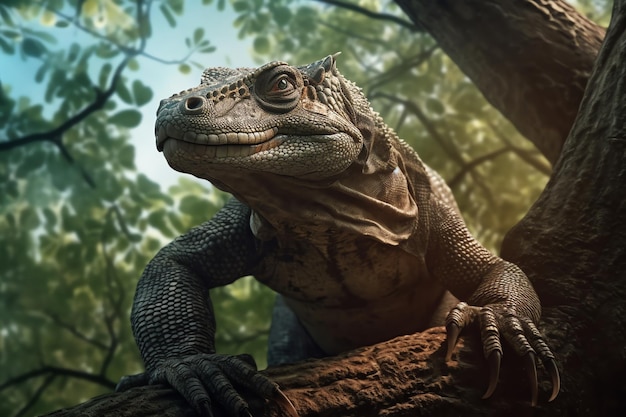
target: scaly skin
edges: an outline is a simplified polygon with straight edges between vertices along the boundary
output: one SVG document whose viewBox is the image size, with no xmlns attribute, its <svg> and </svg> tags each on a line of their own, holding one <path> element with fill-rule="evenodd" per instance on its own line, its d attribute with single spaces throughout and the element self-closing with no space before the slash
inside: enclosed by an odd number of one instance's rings
<svg viewBox="0 0 626 417">
<path fill-rule="evenodd" d="M 264 397 L 277 399 L 289 409 L 289 403 L 273 383 L 257 373 L 247 359 L 216 354 L 214 346 L 215 323 L 207 291 L 250 274 L 279 293 L 321 350 L 330 355 L 444 323 L 439 313 L 450 293 L 463 302 L 454 307 L 445 321 L 449 336 L 449 358 L 461 329 L 478 320 L 492 375 L 485 397 L 490 396 L 496 386 L 502 353 L 501 336 L 529 361 L 533 405 L 537 402 L 535 356 L 539 356 L 553 377 L 552 400 L 560 390 L 555 358 L 537 330 L 541 307 L 538 298 L 523 271 L 489 252 L 469 234 L 448 187 L 374 112 L 360 90 L 337 72 L 334 55 L 306 66 L 297 68 L 276 61 L 257 69 L 206 69 L 200 85 L 161 101 L 156 127 L 157 145 L 174 169 L 204 178 L 236 197 L 209 221 L 191 230 L 161 250 L 147 267 L 138 284 L 132 315 L 132 327 L 146 366 L 146 374 L 138 381 L 171 384 L 200 412 L 210 416 L 210 403 L 218 402 L 234 416 L 250 414 L 246 403 L 237 392 L 242 386 Z M 123 388 L 134 384 L 130 378 L 121 384 Z"/>
</svg>

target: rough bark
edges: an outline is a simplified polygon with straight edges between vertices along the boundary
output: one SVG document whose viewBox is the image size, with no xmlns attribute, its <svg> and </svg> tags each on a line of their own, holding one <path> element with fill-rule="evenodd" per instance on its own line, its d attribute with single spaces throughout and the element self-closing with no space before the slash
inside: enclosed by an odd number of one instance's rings
<svg viewBox="0 0 626 417">
<path fill-rule="evenodd" d="M 596 401 L 616 404 L 621 412 L 614 415 L 626 415 L 626 383 L 623 377 L 626 366 L 626 208 L 626 1 L 616 1 L 611 24 L 581 105 L 580 111 L 552 176 L 543 193 L 522 221 L 506 236 L 502 255 L 519 264 L 533 280 L 545 308 L 544 320 L 550 324 L 551 339 L 557 344 L 564 373 L 565 391 L 576 393 L 572 400 L 582 405 Z"/>
<path fill-rule="evenodd" d="M 540 410 L 530 408 L 530 393 L 526 376 L 517 362 L 504 370 L 498 395 L 488 401 L 479 400 L 487 384 L 487 378 L 477 338 L 460 342 L 457 351 L 450 362 L 445 362 L 445 332 L 443 328 L 435 328 L 421 334 L 405 336 L 328 359 L 307 361 L 290 366 L 269 369 L 263 372 L 279 383 L 295 406 L 300 417 L 371 416 L 396 416 L 415 415 L 416 409 L 424 416 L 490 415 L 508 413 L 511 409 L 522 410 L 524 415 Z M 161 387 L 142 387 L 123 393 L 102 396 L 72 408 L 55 412 L 49 417 L 90 417 L 137 416 L 186 417 L 193 414 L 184 401 L 171 390 Z M 274 417 L 286 415 L 283 407 L 273 402 L 268 402 L 266 415 Z M 222 416 L 220 410 L 216 410 L 216 417 Z"/>
<path fill-rule="evenodd" d="M 446 364 L 443 359 L 444 331 L 439 327 L 417 335 L 403 337 L 336 357 L 267 370 L 267 374 L 279 382 L 302 416 L 455 416 L 459 415 L 488 416 L 508 415 L 565 416 L 626 415 L 626 349 L 626 181 L 626 0 L 617 0 L 614 15 L 578 115 L 549 184 L 527 216 L 508 236 L 503 251 L 505 256 L 517 262 L 530 276 L 544 305 L 542 328 L 559 361 L 563 379 L 562 392 L 553 403 L 545 403 L 549 387 L 544 373 L 540 372 L 540 406 L 532 409 L 529 404 L 528 379 L 513 352 L 505 351 L 500 384 L 492 400 L 479 399 L 486 384 L 485 365 L 474 335 L 464 339 L 452 361 Z M 189 416 L 190 410 L 174 393 L 161 387 L 146 387 L 123 393 L 104 396 L 73 408 L 50 414 L 56 417 L 132 415 Z M 268 416 L 286 415 L 277 404 L 269 403 Z M 547 78 L 559 77 L 548 72 Z"/>
<path fill-rule="evenodd" d="M 428 31 L 446 53 L 475 84 L 491 104 L 497 109 L 554 164 L 560 155 L 561 149 L 573 123 L 590 73 L 605 32 L 563 1 L 537 0 L 467 0 L 461 1 L 439 0 L 394 0 L 415 23 Z"/>
</svg>

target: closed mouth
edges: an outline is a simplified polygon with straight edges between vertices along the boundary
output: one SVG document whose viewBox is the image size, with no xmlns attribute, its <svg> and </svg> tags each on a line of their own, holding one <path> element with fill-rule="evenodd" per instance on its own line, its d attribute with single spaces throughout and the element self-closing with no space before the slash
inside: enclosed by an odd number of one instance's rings
<svg viewBox="0 0 626 417">
<path fill-rule="evenodd" d="M 284 135 L 278 135 L 273 138 L 259 144 L 245 145 L 215 145 L 190 142 L 170 137 L 166 137 L 159 149 L 165 152 L 167 158 L 169 154 L 173 154 L 179 152 L 189 155 L 194 155 L 195 158 L 204 159 L 226 158 L 233 157 L 238 158 L 245 157 L 280 146 L 288 137 Z"/>
<path fill-rule="evenodd" d="M 248 148 L 256 152 L 268 149 L 282 143 L 282 140 L 277 140 L 283 135 L 278 135 L 278 127 L 271 128 L 258 132 L 235 132 L 211 134 L 198 133 L 189 131 L 184 132 L 171 125 L 161 126 L 156 131 L 157 147 L 159 151 L 163 150 L 165 142 L 171 139 L 197 145 L 214 146 L 218 148 L 222 147 L 226 148 L 241 147 Z M 272 142 L 277 142 L 272 146 Z"/>
</svg>

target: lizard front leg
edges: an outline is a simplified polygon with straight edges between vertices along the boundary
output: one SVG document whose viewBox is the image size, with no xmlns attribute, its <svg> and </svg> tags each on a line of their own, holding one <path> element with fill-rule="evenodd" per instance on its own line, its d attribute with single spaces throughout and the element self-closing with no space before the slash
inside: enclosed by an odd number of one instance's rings
<svg viewBox="0 0 626 417">
<path fill-rule="evenodd" d="M 208 292 L 210 288 L 225 285 L 252 272 L 261 255 L 259 247 L 249 228 L 250 209 L 233 199 L 209 221 L 193 229 L 163 248 L 147 266 L 138 284 L 131 315 L 132 329 L 146 367 L 146 373 L 142 376 L 128 379 L 120 383 L 119 390 L 124 390 L 134 385 L 144 383 L 169 385 L 181 394 L 199 414 L 211 416 L 213 403 L 217 403 L 233 416 L 251 416 L 247 403 L 239 394 L 238 389 L 244 388 L 264 398 L 273 399 L 287 405 L 290 414 L 293 408 L 275 383 L 258 373 L 251 357 L 242 355 L 236 356 L 216 354 L 214 341 L 215 321 Z"/>
<path fill-rule="evenodd" d="M 551 378 L 553 387 L 549 402 L 556 397 L 560 389 L 560 378 L 555 358 L 537 327 L 541 312 L 540 302 L 529 280 L 519 267 L 492 254 L 471 236 L 459 214 L 451 208 L 433 198 L 432 205 L 427 260 L 431 273 L 462 302 L 452 309 L 445 322 L 448 335 L 448 347 L 447 360 L 451 356 L 461 330 L 476 321 L 480 328 L 484 354 L 489 364 L 490 373 L 489 384 L 483 398 L 489 398 L 496 388 L 503 353 L 501 339 L 507 340 L 516 353 L 524 358 L 528 365 L 532 405 L 536 405 L 538 397 L 536 357 L 542 361 Z"/>
</svg>

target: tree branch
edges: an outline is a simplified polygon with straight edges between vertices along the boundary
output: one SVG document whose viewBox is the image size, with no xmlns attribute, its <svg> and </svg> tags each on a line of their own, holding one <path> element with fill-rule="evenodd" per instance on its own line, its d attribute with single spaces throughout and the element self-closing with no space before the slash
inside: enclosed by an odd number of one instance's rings
<svg viewBox="0 0 626 417">
<path fill-rule="evenodd" d="M 58 376 L 65 376 L 83 380 L 100 385 L 109 389 L 113 389 L 116 387 L 116 383 L 101 375 L 96 375 L 83 371 L 51 366 L 44 366 L 40 368 L 30 371 L 9 379 L 0 385 L 0 391 L 12 386 L 20 384 L 34 378 L 45 375 L 52 374 Z"/>
<path fill-rule="evenodd" d="M 145 51 L 146 39 L 143 35 L 145 33 L 144 28 L 140 27 L 139 31 L 141 35 L 140 38 L 140 46 L 136 48 L 131 48 L 89 28 L 79 23 L 77 19 L 73 19 L 62 12 L 48 7 L 47 9 L 59 17 L 73 22 L 74 26 L 80 30 L 96 38 L 110 43 L 127 55 L 137 56 L 141 56 L 166 65 L 175 64 L 180 64 L 185 62 L 195 53 L 198 48 L 192 48 L 183 58 L 167 60 L 151 54 Z M 145 12 L 140 11 L 143 5 L 143 1 L 138 1 L 137 8 L 137 21 L 139 25 L 144 24 L 141 16 L 147 16 L 152 2 L 147 2 Z"/>
<path fill-rule="evenodd" d="M 95 88 L 95 98 L 91 103 L 57 127 L 45 132 L 40 132 L 27 135 L 17 139 L 2 141 L 0 143 L 0 152 L 7 151 L 20 146 L 42 141 L 49 141 L 55 144 L 61 151 L 64 156 L 69 162 L 74 163 L 73 159 L 66 149 L 62 142 L 62 138 L 63 134 L 73 127 L 81 122 L 93 113 L 102 108 L 113 94 L 117 83 L 131 56 L 127 56 L 118 66 L 115 71 L 108 88 L 103 92 Z"/>
<path fill-rule="evenodd" d="M 565 1 L 521 0 L 513 2 L 503 2 L 499 0 L 473 0 L 438 2 L 427 0 L 394 0 L 411 20 L 429 33 L 466 76 L 470 78 L 489 102 L 514 124 L 516 128 L 538 148 L 552 164 L 556 161 L 574 120 L 594 61 L 605 33 L 604 29 L 592 22 Z"/>
<path fill-rule="evenodd" d="M 540 172 L 548 176 L 552 174 L 552 167 L 548 165 L 541 160 L 533 156 L 534 152 L 523 149 L 514 145 L 499 128 L 489 121 L 487 121 L 487 124 L 491 129 L 503 143 L 513 151 L 518 157 L 531 166 Z"/>
<path fill-rule="evenodd" d="M 48 386 L 56 379 L 57 375 L 51 374 L 46 377 L 46 378 L 29 400 L 13 417 L 20 417 L 24 415 L 32 406 L 34 406 Z"/>
<path fill-rule="evenodd" d="M 90 338 L 85 335 L 73 326 L 70 324 L 63 321 L 54 313 L 50 312 L 46 312 L 45 315 L 52 320 L 53 323 L 62 328 L 68 331 L 79 339 L 88 343 L 100 349 L 105 350 L 109 347 L 101 342 L 95 339 Z"/>
<path fill-rule="evenodd" d="M 490 152 L 475 159 L 469 162 L 464 164 L 459 172 L 451 179 L 447 181 L 448 186 L 454 189 L 466 174 L 474 169 L 481 164 L 494 159 L 507 152 L 511 151 L 510 147 L 505 147 L 500 149 Z"/>
<path fill-rule="evenodd" d="M 110 255 L 105 242 L 105 231 L 108 224 L 112 225 L 114 217 L 125 236 L 130 237 L 130 232 L 121 214 L 117 205 L 112 205 L 108 210 L 105 217 L 106 221 L 105 227 L 102 231 L 100 242 L 106 265 L 105 282 L 107 288 L 106 297 L 109 305 L 103 309 L 103 317 L 106 328 L 110 338 L 110 342 L 106 349 L 107 352 L 100 369 L 100 375 L 104 375 L 113 358 L 119 344 L 118 335 L 115 328 L 115 323 L 119 317 L 123 317 L 122 308 L 125 294 L 123 291 L 112 256 Z"/>
<path fill-rule="evenodd" d="M 117 84 L 120 80 L 123 71 L 131 59 L 138 54 L 142 54 L 146 44 L 145 31 L 142 26 L 146 12 L 148 13 L 151 2 L 146 6 L 146 11 L 143 11 L 144 4 L 143 0 L 138 0 L 137 5 L 137 20 L 140 27 L 140 45 L 138 49 L 129 48 L 83 26 L 77 21 L 56 10 L 48 8 L 48 10 L 69 21 L 73 21 L 76 27 L 96 37 L 110 42 L 127 55 L 116 68 L 107 89 L 102 91 L 94 87 L 95 97 L 93 101 L 76 114 L 57 127 L 47 131 L 30 134 L 17 139 L 0 141 L 0 152 L 7 151 L 36 142 L 48 141 L 56 145 L 64 158 L 71 164 L 76 165 L 81 175 L 91 188 L 95 188 L 95 181 L 81 165 L 77 163 L 63 142 L 63 137 L 66 132 L 83 121 L 93 113 L 103 108 L 111 96 L 115 93 Z"/>
<path fill-rule="evenodd" d="M 362 87 L 369 89 L 368 97 L 372 95 L 376 89 L 390 82 L 393 82 L 400 75 L 414 68 L 419 66 L 428 60 L 437 49 L 439 49 L 438 45 L 435 44 L 424 50 L 415 56 L 409 59 L 405 59 L 398 65 L 389 69 L 379 76 L 375 77 L 371 77 L 369 81 Z"/>
<path fill-rule="evenodd" d="M 377 13 L 355 4 L 340 0 L 315 0 L 321 3 L 331 5 L 359 13 L 371 18 L 379 20 L 389 21 L 408 29 L 412 32 L 417 32 L 421 30 L 419 26 L 411 22 L 394 15 L 387 13 Z"/>
</svg>

